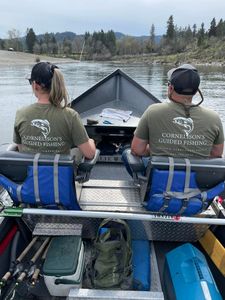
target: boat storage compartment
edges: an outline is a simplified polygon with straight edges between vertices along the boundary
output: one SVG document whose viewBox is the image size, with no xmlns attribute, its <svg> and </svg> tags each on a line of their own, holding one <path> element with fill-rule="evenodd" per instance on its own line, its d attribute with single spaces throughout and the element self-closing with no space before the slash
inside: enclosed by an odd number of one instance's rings
<svg viewBox="0 0 225 300">
<path fill-rule="evenodd" d="M 70 289 L 75 287 L 77 288 L 81 286 L 83 272 L 84 262 L 84 246 L 82 240 L 80 236 L 62 236 L 58 237 L 54 237 L 51 242 L 46 258 L 43 268 L 44 280 L 49 292 L 53 296 L 67 296 Z"/>
<path fill-rule="evenodd" d="M 149 246 L 143 245 L 148 248 L 147 252 L 149 251 L 148 255 L 145 255 L 144 260 L 149 259 L 149 261 L 147 264 L 149 268 L 149 272 L 148 277 L 145 273 L 144 279 L 149 278 L 150 282 L 148 287 L 149 289 L 145 291 L 133 290 L 126 290 L 116 289 L 112 290 L 106 289 L 100 289 L 78 288 L 72 288 L 69 293 L 67 300 L 93 299 L 111 300 L 113 299 L 120 300 L 124 299 L 140 300 L 142 299 L 147 300 L 163 300 L 164 296 L 162 290 L 159 274 L 158 266 L 153 242 L 149 242 Z M 136 276 L 138 275 L 141 280 L 143 275 L 140 274 L 140 268 L 136 272 Z M 136 248 L 139 247 L 142 242 L 140 239 L 139 243 L 136 239 Z M 143 242 L 148 243 L 148 240 Z"/>
</svg>

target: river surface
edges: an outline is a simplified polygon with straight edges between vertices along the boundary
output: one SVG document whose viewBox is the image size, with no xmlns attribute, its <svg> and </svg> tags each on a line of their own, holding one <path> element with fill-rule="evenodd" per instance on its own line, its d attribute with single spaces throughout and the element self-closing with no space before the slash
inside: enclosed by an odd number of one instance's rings
<svg viewBox="0 0 225 300">
<path fill-rule="evenodd" d="M 167 72 L 170 67 L 156 64 L 156 65 L 141 64 L 133 63 L 125 64 L 106 62 L 102 63 L 96 62 L 73 62 L 75 63 L 58 64 L 64 75 L 71 101 L 81 94 L 100 80 L 118 68 L 126 73 L 145 88 L 162 101 L 165 101 L 167 97 Z M 35 102 L 36 99 L 26 78 L 29 78 L 32 65 L 16 66 L 0 66 L 0 144 L 8 143 L 12 142 L 13 126 L 16 110 L 21 107 Z M 201 78 L 201 83 L 200 87 L 205 99 L 202 105 L 206 106 L 218 112 L 222 120 L 225 129 L 225 67 L 205 66 L 198 67 Z M 199 102 L 198 96 L 194 102 Z"/>
</svg>

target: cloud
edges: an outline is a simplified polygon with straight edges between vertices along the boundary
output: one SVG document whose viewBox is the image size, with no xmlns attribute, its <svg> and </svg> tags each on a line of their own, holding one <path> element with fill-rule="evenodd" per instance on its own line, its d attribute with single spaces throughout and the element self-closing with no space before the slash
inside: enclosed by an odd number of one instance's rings
<svg viewBox="0 0 225 300">
<path fill-rule="evenodd" d="M 206 1 L 200 0 L 196 1 L 190 0 L 185 2 L 178 0 L 117 0 L 63 0 L 59 1 L 51 0 L 38 0 L 40 1 L 26 0 L 15 1 L 9 0 L 1 0 L 0 23 L 0 36 L 5 37 L 8 30 L 14 28 L 18 30 L 24 35 L 28 27 L 32 27 L 36 33 L 71 31 L 79 34 L 88 31 L 92 32 L 99 29 L 107 30 L 111 29 L 122 32 L 126 34 L 137 35 L 149 34 L 151 24 L 155 24 L 156 34 L 163 34 L 166 30 L 166 23 L 170 15 L 173 15 L 175 24 L 182 27 L 195 24 L 199 27 L 203 21 L 207 28 L 214 16 L 218 22 L 225 10 L 225 0 L 211 1 Z"/>
</svg>

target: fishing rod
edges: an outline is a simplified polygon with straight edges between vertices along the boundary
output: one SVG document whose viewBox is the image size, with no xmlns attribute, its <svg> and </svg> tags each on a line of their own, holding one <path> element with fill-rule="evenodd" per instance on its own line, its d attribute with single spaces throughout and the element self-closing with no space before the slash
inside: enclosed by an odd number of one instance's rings
<svg viewBox="0 0 225 300">
<path fill-rule="evenodd" d="M 50 246 L 50 241 L 42 256 L 39 263 L 34 272 L 31 278 L 31 283 L 33 287 L 36 283 L 38 279 L 42 266 L 43 265 L 46 258 L 46 256 Z"/>
<path fill-rule="evenodd" d="M 22 252 L 19 256 L 15 261 L 11 263 L 11 265 L 9 269 L 2 278 L 0 282 L 0 289 L 5 285 L 11 276 L 15 276 L 19 271 L 20 273 L 21 267 L 21 262 L 22 260 L 26 255 L 35 243 L 37 241 L 38 237 L 39 236 L 35 236 L 25 249 Z"/>
<path fill-rule="evenodd" d="M 28 265 L 23 271 L 17 279 L 16 284 L 17 287 L 26 277 L 28 277 L 33 274 L 34 270 L 34 268 L 32 270 L 32 268 L 35 264 L 35 263 L 38 259 L 42 253 L 46 246 L 49 242 L 51 238 L 50 237 L 46 238 L 38 250 L 31 259 L 28 264 Z"/>
</svg>

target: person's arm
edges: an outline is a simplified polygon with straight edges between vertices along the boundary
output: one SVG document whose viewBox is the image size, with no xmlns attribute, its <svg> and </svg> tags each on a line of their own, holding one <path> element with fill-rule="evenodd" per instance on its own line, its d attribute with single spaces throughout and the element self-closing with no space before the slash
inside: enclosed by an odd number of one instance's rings
<svg viewBox="0 0 225 300">
<path fill-rule="evenodd" d="M 213 145 L 211 150 L 210 155 L 211 158 L 222 157 L 224 146 L 223 142 L 222 144 L 215 144 Z"/>
<path fill-rule="evenodd" d="M 21 150 L 21 144 L 17 144 L 13 142 L 14 143 L 10 144 L 7 148 L 7 151 L 20 151 L 19 148 L 19 146 Z"/>
<path fill-rule="evenodd" d="M 131 150 L 132 154 L 139 156 L 148 156 L 150 155 L 150 151 L 148 141 L 141 139 L 135 136 L 134 135 L 131 146 Z"/>
<path fill-rule="evenodd" d="M 21 137 L 19 131 L 19 119 L 20 119 L 19 115 L 19 111 L 16 112 L 16 113 L 14 125 L 13 138 L 13 143 L 12 148 L 16 148 L 16 146 L 18 150 L 17 151 L 21 152 L 22 150 Z"/>
<path fill-rule="evenodd" d="M 81 152 L 87 159 L 91 159 L 94 158 L 96 150 L 96 149 L 95 145 L 94 140 L 89 138 L 88 141 L 82 144 L 78 145 L 78 147 Z"/>
</svg>

